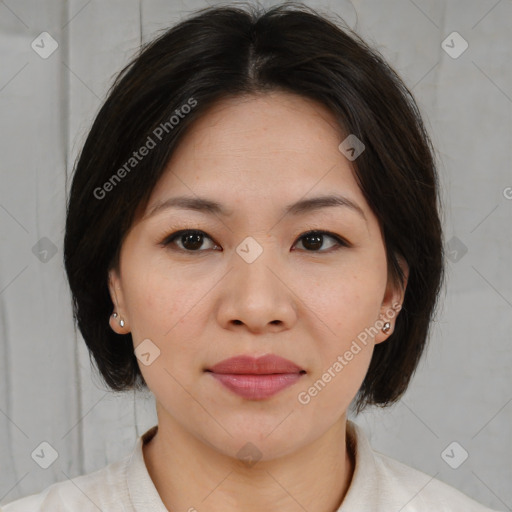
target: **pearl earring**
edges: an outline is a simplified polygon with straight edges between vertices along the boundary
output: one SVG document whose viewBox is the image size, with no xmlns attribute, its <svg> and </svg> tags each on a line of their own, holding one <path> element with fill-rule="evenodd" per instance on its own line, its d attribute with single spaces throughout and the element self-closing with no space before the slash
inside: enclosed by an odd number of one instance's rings
<svg viewBox="0 0 512 512">
<path fill-rule="evenodd" d="M 125 325 L 124 319 L 120 318 L 119 323 L 120 327 L 124 327 Z M 115 318 L 119 317 L 118 316 L 117 312 L 113 312 L 115 313 L 112 313 L 112 317 Z"/>
<path fill-rule="evenodd" d="M 390 322 L 386 322 L 382 328 L 382 332 L 387 333 L 388 333 L 391 327 L 391 326 Z"/>
</svg>

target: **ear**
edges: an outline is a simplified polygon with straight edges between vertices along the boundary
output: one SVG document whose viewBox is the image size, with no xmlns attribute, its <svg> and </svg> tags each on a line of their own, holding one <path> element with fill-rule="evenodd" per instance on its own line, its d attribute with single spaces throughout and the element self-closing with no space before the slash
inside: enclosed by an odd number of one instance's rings
<svg viewBox="0 0 512 512">
<path fill-rule="evenodd" d="M 115 308 L 109 318 L 109 324 L 113 331 L 119 334 L 126 334 L 130 332 L 128 321 L 125 313 L 124 298 L 121 285 L 121 280 L 117 269 L 113 268 L 109 270 L 108 277 L 108 286 L 111 298 Z M 124 322 L 124 326 L 120 326 L 121 320 Z M 117 313 L 117 317 L 114 317 L 113 313 Z"/>
<path fill-rule="evenodd" d="M 379 316 L 380 323 L 375 322 L 379 329 L 378 333 L 374 340 L 375 344 L 381 343 L 388 339 L 394 331 L 398 315 L 403 303 L 409 275 L 409 267 L 403 256 L 396 255 L 400 267 L 404 275 L 404 283 L 401 287 L 399 283 L 395 283 L 389 276 Z M 386 332 L 381 331 L 382 326 L 388 321 L 391 328 Z"/>
</svg>

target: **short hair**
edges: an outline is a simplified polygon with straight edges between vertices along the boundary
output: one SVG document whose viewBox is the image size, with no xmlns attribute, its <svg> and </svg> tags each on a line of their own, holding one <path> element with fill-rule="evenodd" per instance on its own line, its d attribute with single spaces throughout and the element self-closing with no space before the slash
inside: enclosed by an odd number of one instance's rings
<svg viewBox="0 0 512 512">
<path fill-rule="evenodd" d="M 145 208 L 153 189 L 182 137 L 212 105 L 224 99 L 278 91 L 313 99 L 329 109 L 346 135 L 353 134 L 364 143 L 365 149 L 352 163 L 354 175 L 370 208 L 378 219 L 386 250 L 388 277 L 404 289 L 404 276 L 397 259 L 402 256 L 410 268 L 404 300 L 393 332 L 385 342 L 376 345 L 365 377 L 356 397 L 357 413 L 369 405 L 387 406 L 395 402 L 405 391 L 424 351 L 444 275 L 444 255 L 440 217 L 440 200 L 434 150 L 413 95 L 385 59 L 351 29 L 301 3 L 292 2 L 265 9 L 253 6 L 218 6 L 199 10 L 139 48 L 139 52 L 117 75 L 95 119 L 75 165 L 68 201 L 64 245 L 64 261 L 73 300 L 73 316 L 88 347 L 89 355 L 107 385 L 114 391 L 147 389 L 134 352 L 131 334 L 119 335 L 111 330 L 108 320 L 113 308 L 108 286 L 108 271 L 118 267 L 120 249 L 138 208 Z M 149 137 L 156 143 L 144 158 L 136 159 L 133 152 L 149 144 Z"/>
</svg>

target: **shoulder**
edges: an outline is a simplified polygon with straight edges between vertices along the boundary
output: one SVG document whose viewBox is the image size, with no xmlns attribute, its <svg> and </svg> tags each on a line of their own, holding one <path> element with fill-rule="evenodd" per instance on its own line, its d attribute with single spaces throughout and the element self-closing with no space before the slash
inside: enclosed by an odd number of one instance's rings
<svg viewBox="0 0 512 512">
<path fill-rule="evenodd" d="M 355 459 L 355 465 L 352 481 L 339 512 L 355 512 L 361 510 L 372 510 L 372 512 L 387 512 L 391 510 L 399 510 L 403 512 L 479 512 L 495 512 L 462 493 L 458 490 L 429 475 L 388 456 L 373 450 L 363 429 L 355 423 L 349 421 L 347 425 L 348 444 Z"/>
<path fill-rule="evenodd" d="M 125 472 L 130 456 L 126 456 L 122 459 L 93 472 L 55 483 L 40 492 L 18 499 L 0 507 L 0 512 L 91 512 L 101 510 L 123 510 L 122 506 L 125 502 L 127 491 L 125 481 Z"/>
<path fill-rule="evenodd" d="M 441 512 L 458 512 L 462 510 L 466 512 L 495 512 L 474 500 L 455 488 L 439 480 L 432 476 L 411 467 L 383 454 L 373 451 L 377 467 L 383 481 L 388 481 L 397 497 L 400 497 L 404 505 L 403 512 L 428 512 L 432 511 Z"/>
</svg>

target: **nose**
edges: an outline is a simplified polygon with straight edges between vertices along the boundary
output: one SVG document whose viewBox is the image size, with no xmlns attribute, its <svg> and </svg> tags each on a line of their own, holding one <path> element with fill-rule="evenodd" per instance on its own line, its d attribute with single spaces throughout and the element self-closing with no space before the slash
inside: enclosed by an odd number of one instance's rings
<svg viewBox="0 0 512 512">
<path fill-rule="evenodd" d="M 275 248 L 266 247 L 257 259 L 249 263 L 237 254 L 233 252 L 233 262 L 226 276 L 217 312 L 219 323 L 226 329 L 246 329 L 253 333 L 277 332 L 291 328 L 297 319 L 297 298 L 293 292 L 290 273 L 284 270 L 284 265 L 274 254 Z"/>
</svg>

